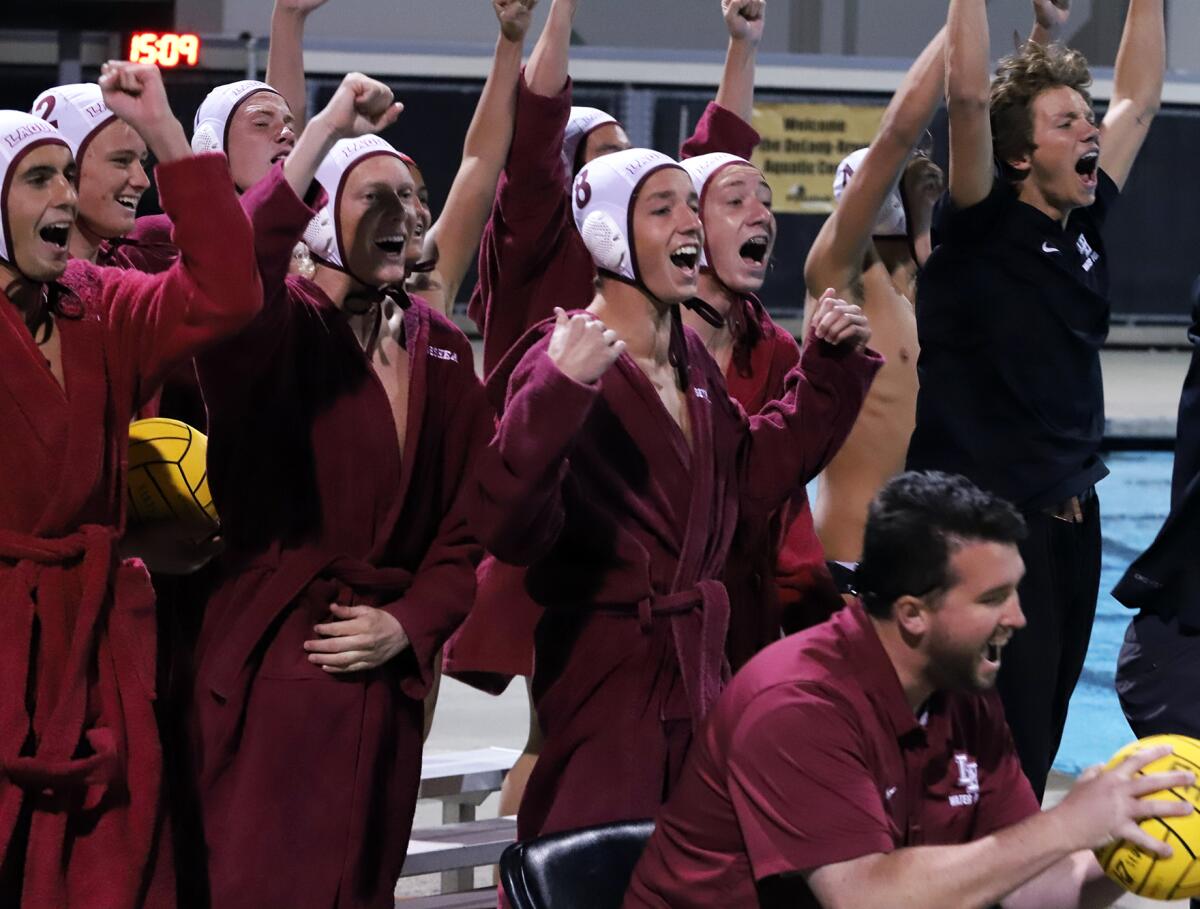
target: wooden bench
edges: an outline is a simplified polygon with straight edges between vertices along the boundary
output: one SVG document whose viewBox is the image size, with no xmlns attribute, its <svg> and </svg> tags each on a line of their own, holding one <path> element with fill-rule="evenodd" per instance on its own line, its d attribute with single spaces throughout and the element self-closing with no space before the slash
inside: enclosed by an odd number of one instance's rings
<svg viewBox="0 0 1200 909">
<path fill-rule="evenodd" d="M 474 867 L 495 864 L 504 848 L 515 839 L 515 820 L 510 818 L 476 821 L 476 809 L 490 794 L 499 790 L 505 777 L 521 752 L 512 749 L 490 747 L 466 751 L 426 754 L 423 758 L 421 783 L 417 798 L 441 801 L 443 826 L 413 830 L 402 877 L 441 872 L 443 894 L 468 893 L 474 889 Z"/>
<path fill-rule="evenodd" d="M 393 909 L 496 909 L 498 899 L 496 887 L 489 887 L 467 892 L 441 894 L 403 899 L 396 899 Z"/>
</svg>

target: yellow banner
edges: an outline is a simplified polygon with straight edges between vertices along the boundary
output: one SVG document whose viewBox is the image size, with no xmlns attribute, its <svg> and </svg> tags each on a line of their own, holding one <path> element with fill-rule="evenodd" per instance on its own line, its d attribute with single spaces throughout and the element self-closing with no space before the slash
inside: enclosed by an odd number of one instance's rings
<svg viewBox="0 0 1200 909">
<path fill-rule="evenodd" d="M 838 164 L 849 154 L 870 144 L 880 125 L 884 107 L 817 103 L 800 104 L 782 103 L 765 103 L 754 106 L 753 125 L 763 139 L 751 160 L 764 173 L 772 191 L 775 211 L 783 213 L 830 213 L 833 207 L 832 187 Z"/>
</svg>

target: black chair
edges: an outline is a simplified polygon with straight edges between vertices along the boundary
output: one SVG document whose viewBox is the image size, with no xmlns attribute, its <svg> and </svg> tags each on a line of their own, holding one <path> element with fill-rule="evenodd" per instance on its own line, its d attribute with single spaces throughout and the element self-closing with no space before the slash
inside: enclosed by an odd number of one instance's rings
<svg viewBox="0 0 1200 909">
<path fill-rule="evenodd" d="M 531 841 L 514 843 L 505 850 L 500 859 L 501 881 L 514 909 L 619 909 L 635 866 L 654 828 L 654 821 L 646 820 L 624 822 L 552 834 Z"/>
</svg>

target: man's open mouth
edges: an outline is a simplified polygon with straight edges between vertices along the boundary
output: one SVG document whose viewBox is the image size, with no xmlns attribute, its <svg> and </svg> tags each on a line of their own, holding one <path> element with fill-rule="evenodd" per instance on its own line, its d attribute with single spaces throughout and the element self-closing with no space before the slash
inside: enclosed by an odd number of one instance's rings
<svg viewBox="0 0 1200 909">
<path fill-rule="evenodd" d="M 407 244 L 407 237 L 403 234 L 396 234 L 383 237 L 375 240 L 376 247 L 389 254 L 402 254 Z"/>
<path fill-rule="evenodd" d="M 675 251 L 670 254 L 670 260 L 676 267 L 686 271 L 692 271 L 696 268 L 699 258 L 700 251 L 698 246 L 694 244 L 687 244 L 677 248 Z"/>
<path fill-rule="evenodd" d="M 273 156 L 270 160 L 272 164 L 286 160 L 290 153 L 291 149 L 286 149 Z"/>
<path fill-rule="evenodd" d="M 70 226 L 70 222 L 61 222 L 42 227 L 39 231 L 40 238 L 47 243 L 60 248 L 65 249 L 68 241 Z"/>
<path fill-rule="evenodd" d="M 135 212 L 140 199 L 140 195 L 124 195 L 116 197 L 117 203 L 132 212 Z"/>
<path fill-rule="evenodd" d="M 740 257 L 757 265 L 762 265 L 767 256 L 769 245 L 769 238 L 765 235 L 750 238 L 741 247 L 739 251 Z"/>
<path fill-rule="evenodd" d="M 1099 159 L 1099 151 L 1090 151 L 1079 158 L 1076 164 L 1075 169 L 1077 173 L 1084 178 L 1085 184 L 1094 184 L 1098 178 L 1097 174 Z"/>
</svg>

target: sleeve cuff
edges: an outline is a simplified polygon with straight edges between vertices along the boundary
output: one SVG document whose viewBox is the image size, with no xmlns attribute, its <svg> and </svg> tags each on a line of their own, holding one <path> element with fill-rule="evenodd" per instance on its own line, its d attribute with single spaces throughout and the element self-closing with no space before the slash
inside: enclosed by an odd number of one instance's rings
<svg viewBox="0 0 1200 909">
<path fill-rule="evenodd" d="M 214 191 L 214 187 L 224 183 L 230 190 L 234 189 L 228 163 L 224 154 L 217 152 L 206 152 L 159 164 L 154 168 L 161 206 L 173 223 L 178 223 L 178 216 L 190 211 L 205 211 Z"/>
</svg>

